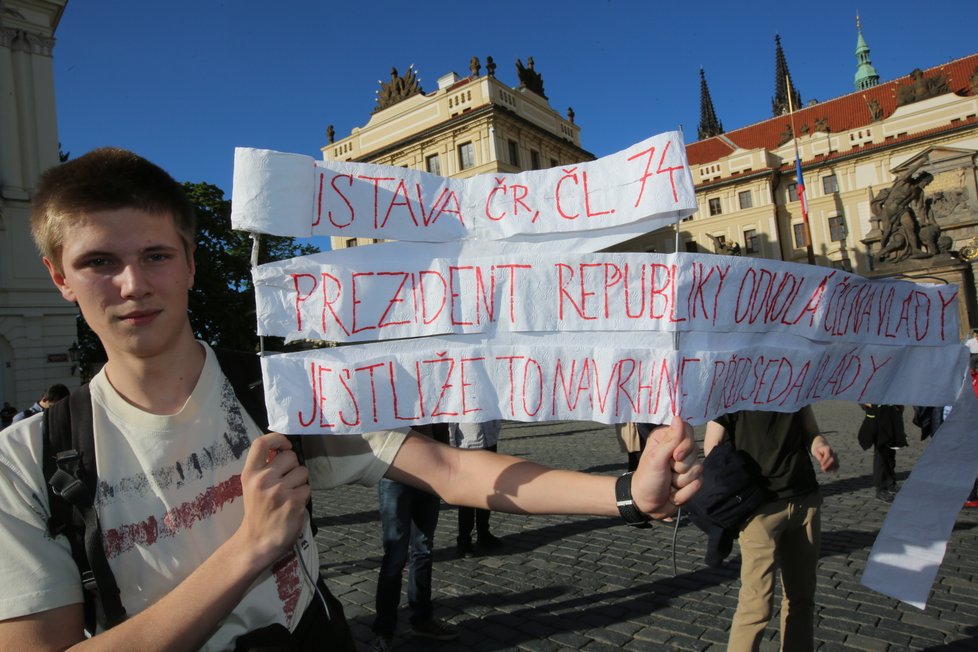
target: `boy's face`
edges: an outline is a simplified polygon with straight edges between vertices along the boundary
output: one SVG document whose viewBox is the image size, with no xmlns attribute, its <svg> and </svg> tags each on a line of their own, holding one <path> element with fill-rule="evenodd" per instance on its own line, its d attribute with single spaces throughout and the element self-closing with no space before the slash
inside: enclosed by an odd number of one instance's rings
<svg viewBox="0 0 978 652">
<path fill-rule="evenodd" d="M 125 208 L 94 213 L 65 228 L 61 258 L 61 273 L 47 257 L 44 262 L 54 283 L 67 301 L 77 302 L 87 322 L 99 337 L 111 361 L 116 356 L 152 357 L 172 352 L 182 337 L 192 336 L 187 315 L 188 293 L 193 284 L 195 269 L 171 216 L 148 214 L 136 209 Z"/>
</svg>

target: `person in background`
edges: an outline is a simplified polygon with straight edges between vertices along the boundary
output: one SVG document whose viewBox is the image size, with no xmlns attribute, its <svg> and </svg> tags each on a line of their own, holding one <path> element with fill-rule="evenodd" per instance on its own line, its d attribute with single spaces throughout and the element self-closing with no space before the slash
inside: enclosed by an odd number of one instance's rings
<svg viewBox="0 0 978 652">
<path fill-rule="evenodd" d="M 408 574 L 408 602 L 412 612 L 410 619 L 412 633 L 417 636 L 438 640 L 453 640 L 458 638 L 457 630 L 435 619 L 431 597 L 434 535 L 439 515 L 440 500 L 437 495 L 384 477 L 378 484 L 379 506 L 384 553 L 378 580 L 375 602 L 376 614 L 372 627 L 375 636 L 372 652 L 389 652 L 393 647 L 404 567 L 410 562 Z M 419 433 L 443 443 L 448 443 L 449 437 L 447 424 L 415 427 Z"/>
<path fill-rule="evenodd" d="M 780 568 L 782 590 L 781 619 L 781 649 L 787 652 L 807 652 L 814 649 L 814 614 L 816 583 L 816 567 L 819 556 L 821 494 L 811 459 L 815 458 L 823 473 L 839 469 L 836 454 L 819 431 L 810 405 L 794 413 L 742 411 L 724 415 L 707 424 L 704 440 L 704 451 L 707 455 L 728 436 L 737 450 L 743 451 L 755 461 L 775 498 L 759 507 L 740 528 L 739 543 L 741 554 L 741 585 L 729 635 L 728 652 L 757 651 L 773 611 L 774 581 L 775 571 Z"/>
<path fill-rule="evenodd" d="M 490 517 L 491 511 L 487 509 L 458 506 L 458 532 L 456 548 L 458 556 L 471 556 L 474 552 L 472 533 L 474 528 L 477 534 L 477 542 L 480 548 L 495 549 L 503 545 L 502 540 L 490 532 Z M 450 442 L 453 447 L 464 449 L 486 450 L 494 452 L 498 451 L 498 439 L 502 426 L 502 420 L 491 420 L 480 423 L 450 423 Z"/>
<path fill-rule="evenodd" d="M 863 450 L 874 449 L 873 466 L 873 476 L 876 498 L 883 502 L 892 503 L 897 489 L 895 466 L 895 450 L 908 446 L 903 421 L 903 406 L 893 405 L 860 404 L 866 414 L 858 432 L 858 441 Z"/>
<path fill-rule="evenodd" d="M 29 408 L 15 415 L 12 419 L 12 424 L 21 420 L 41 412 L 52 404 L 68 396 L 70 392 L 66 386 L 62 384 L 54 384 L 47 388 L 41 398 Z"/>
<path fill-rule="evenodd" d="M 8 426 L 12 423 L 13 418 L 19 411 L 7 401 L 4 401 L 3 406 L 0 410 L 0 430 Z"/>
<path fill-rule="evenodd" d="M 972 372 L 978 371 L 978 328 L 973 328 L 971 332 L 972 336 L 963 342 L 969 351 L 969 367 Z"/>
<path fill-rule="evenodd" d="M 637 424 L 633 422 L 625 422 L 627 423 L 615 425 L 616 433 L 621 449 L 627 456 L 627 471 L 634 471 L 641 456 L 644 445 L 644 439 L 640 436 Z"/>
</svg>

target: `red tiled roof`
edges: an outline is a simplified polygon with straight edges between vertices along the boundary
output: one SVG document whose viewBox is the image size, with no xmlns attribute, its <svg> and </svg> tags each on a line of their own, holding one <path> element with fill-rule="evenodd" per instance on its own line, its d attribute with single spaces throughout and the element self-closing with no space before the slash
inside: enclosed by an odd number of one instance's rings
<svg viewBox="0 0 978 652">
<path fill-rule="evenodd" d="M 866 103 L 876 99 L 886 119 L 897 109 L 896 98 L 898 88 L 912 83 L 909 74 L 895 80 L 794 111 L 793 121 L 800 135 L 805 124 L 811 132 L 817 120 L 826 119 L 830 132 L 835 133 L 849 131 L 873 123 Z M 787 130 L 791 119 L 787 114 L 710 138 L 688 144 L 686 148 L 689 165 L 700 165 L 720 159 L 734 151 L 729 142 L 743 149 L 762 149 L 773 150 L 780 146 L 782 134 Z M 972 95 L 970 80 L 978 68 L 978 53 L 924 70 L 926 78 L 940 73 L 946 77 L 950 91 L 960 96 Z"/>
</svg>

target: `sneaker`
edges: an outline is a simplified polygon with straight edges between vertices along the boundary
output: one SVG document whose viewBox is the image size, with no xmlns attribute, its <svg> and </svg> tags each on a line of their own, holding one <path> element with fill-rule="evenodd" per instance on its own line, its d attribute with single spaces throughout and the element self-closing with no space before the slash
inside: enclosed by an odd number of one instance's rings
<svg viewBox="0 0 978 652">
<path fill-rule="evenodd" d="M 481 547 L 495 549 L 503 547 L 503 541 L 498 537 L 487 531 L 478 535 L 477 543 Z"/>
<path fill-rule="evenodd" d="M 978 499 L 974 499 L 976 500 L 969 500 L 965 501 L 964 506 L 964 507 L 973 508 L 978 508 Z"/>
<path fill-rule="evenodd" d="M 468 557 L 472 557 L 474 554 L 473 544 L 471 539 L 467 538 L 457 538 L 456 553 L 459 558 Z"/>
<path fill-rule="evenodd" d="M 433 618 L 428 620 L 412 623 L 411 628 L 414 635 L 426 638 L 445 641 L 454 640 L 459 639 L 459 634 L 456 629 Z"/>
<path fill-rule="evenodd" d="M 393 637 L 377 636 L 372 643 L 370 650 L 373 652 L 390 652 L 393 648 Z"/>
<path fill-rule="evenodd" d="M 886 490 L 878 490 L 876 494 L 876 498 L 881 501 L 887 503 L 892 503 L 894 499 L 895 495 L 893 492 Z"/>
</svg>

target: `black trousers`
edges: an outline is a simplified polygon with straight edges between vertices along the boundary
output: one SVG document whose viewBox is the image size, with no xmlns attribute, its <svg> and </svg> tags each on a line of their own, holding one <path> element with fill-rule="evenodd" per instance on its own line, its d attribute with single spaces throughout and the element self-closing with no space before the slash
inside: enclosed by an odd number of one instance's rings
<svg viewBox="0 0 978 652">
<path fill-rule="evenodd" d="M 887 446 L 882 446 L 874 445 L 873 474 L 874 485 L 877 490 L 892 490 L 896 488 L 895 462 L 895 450 Z"/>
</svg>

